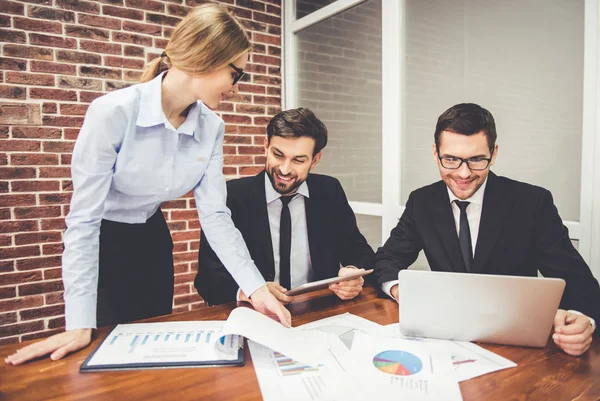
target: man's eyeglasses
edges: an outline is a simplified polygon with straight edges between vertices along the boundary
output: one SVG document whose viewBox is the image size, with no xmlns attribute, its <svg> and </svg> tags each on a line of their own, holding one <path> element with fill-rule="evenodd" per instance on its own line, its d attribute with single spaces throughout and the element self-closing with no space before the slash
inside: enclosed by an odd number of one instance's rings
<svg viewBox="0 0 600 401">
<path fill-rule="evenodd" d="M 235 70 L 235 74 L 232 73 L 233 82 L 232 85 L 235 85 L 245 74 L 245 72 L 241 69 L 234 65 L 233 63 L 229 63 L 229 66 L 233 69 Z"/>
<path fill-rule="evenodd" d="M 478 157 L 474 157 L 467 159 L 465 159 L 453 156 L 438 156 L 439 159 L 442 166 L 447 169 L 459 169 L 463 163 L 466 163 L 468 168 L 473 171 L 481 171 L 487 169 L 491 161 L 491 158 Z"/>
</svg>

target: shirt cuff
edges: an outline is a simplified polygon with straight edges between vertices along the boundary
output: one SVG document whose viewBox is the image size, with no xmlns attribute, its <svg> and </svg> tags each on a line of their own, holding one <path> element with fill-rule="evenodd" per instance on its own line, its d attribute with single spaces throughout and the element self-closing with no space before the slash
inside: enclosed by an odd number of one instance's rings
<svg viewBox="0 0 600 401">
<path fill-rule="evenodd" d="M 78 297 L 72 298 L 65 299 L 65 312 L 66 330 L 70 330 L 92 328 L 96 328 L 97 324 L 96 316 L 97 306 L 96 297 Z"/>
<path fill-rule="evenodd" d="M 241 290 L 239 287 L 236 293 L 236 301 L 239 302 L 240 302 L 240 294 Z"/>
<path fill-rule="evenodd" d="M 398 300 L 394 298 L 391 293 L 391 290 L 393 286 L 398 284 L 398 280 L 393 280 L 381 284 L 381 288 L 383 292 L 387 294 L 388 296 L 397 301 Z"/>
<path fill-rule="evenodd" d="M 570 313 L 585 316 L 589 319 L 593 329 L 594 332 L 596 328 L 596 324 L 594 319 L 588 316 L 587 316 L 580 312 L 575 310 L 569 310 L 566 312 Z"/>
</svg>

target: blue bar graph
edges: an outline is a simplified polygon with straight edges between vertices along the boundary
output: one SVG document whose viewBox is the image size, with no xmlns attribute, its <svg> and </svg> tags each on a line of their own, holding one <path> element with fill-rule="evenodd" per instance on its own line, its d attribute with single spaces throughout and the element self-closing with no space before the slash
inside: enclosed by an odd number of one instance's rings
<svg viewBox="0 0 600 401">
<path fill-rule="evenodd" d="M 157 334 L 154 339 L 154 341 L 158 341 L 160 337 L 160 334 Z"/>
<path fill-rule="evenodd" d="M 204 342 L 208 343 L 210 342 L 210 338 L 212 333 L 210 332 L 207 333 L 206 341 Z"/>
<path fill-rule="evenodd" d="M 166 337 L 165 335 L 165 341 L 168 341 L 170 336 L 170 333 L 167 333 Z"/>
<path fill-rule="evenodd" d="M 177 333 L 176 338 L 175 340 L 178 341 L 180 337 L 180 333 Z"/>
<path fill-rule="evenodd" d="M 186 336 L 185 341 L 186 343 L 190 341 L 189 340 L 191 336 L 191 335 L 189 332 Z"/>
<path fill-rule="evenodd" d="M 201 333 L 202 332 L 196 334 L 196 342 L 200 342 L 199 341 L 201 337 Z"/>
<path fill-rule="evenodd" d="M 133 339 L 130 344 L 130 348 L 131 347 L 129 352 L 132 353 L 135 349 L 136 344 L 138 339 L 139 339 L 139 335 L 135 335 Z"/>
<path fill-rule="evenodd" d="M 144 345 L 148 339 L 149 337 L 148 333 L 144 338 L 141 344 Z"/>
<path fill-rule="evenodd" d="M 111 340 L 109 344 L 109 345 L 113 345 L 117 339 L 118 337 L 119 336 L 114 336 Z"/>
</svg>

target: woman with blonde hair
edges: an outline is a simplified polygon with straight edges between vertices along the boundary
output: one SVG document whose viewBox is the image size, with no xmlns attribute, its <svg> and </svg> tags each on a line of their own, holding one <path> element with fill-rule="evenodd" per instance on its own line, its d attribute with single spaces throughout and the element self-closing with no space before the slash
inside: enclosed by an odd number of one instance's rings
<svg viewBox="0 0 600 401">
<path fill-rule="evenodd" d="M 237 91 L 237 83 L 243 75 L 251 46 L 247 34 L 237 20 L 224 8 L 215 4 L 205 4 L 194 9 L 176 26 L 163 54 L 148 64 L 139 84 L 104 95 L 90 104 L 73 152 L 72 162 L 73 194 L 64 240 L 63 267 L 66 331 L 24 348 L 6 358 L 5 363 L 16 365 L 48 353 L 54 361 L 90 344 L 92 328 L 172 313 L 174 274 L 171 235 L 160 208 L 160 203 L 177 198 L 193 190 L 202 229 L 215 252 L 246 294 L 251 294 L 252 304 L 258 311 L 275 316 L 285 325 L 291 325 L 290 314 L 269 291 L 262 276 L 251 259 L 241 235 L 233 224 L 226 204 L 226 191 L 223 167 L 224 122 L 212 110 L 224 99 Z"/>
</svg>

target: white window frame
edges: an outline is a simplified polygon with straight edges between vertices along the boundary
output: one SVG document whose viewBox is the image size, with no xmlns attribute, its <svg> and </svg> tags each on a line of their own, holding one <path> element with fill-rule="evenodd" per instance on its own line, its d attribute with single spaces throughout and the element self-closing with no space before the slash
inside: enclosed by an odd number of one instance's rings
<svg viewBox="0 0 600 401">
<path fill-rule="evenodd" d="M 387 239 L 390 231 L 396 224 L 405 208 L 400 202 L 401 184 L 401 162 L 402 114 L 403 62 L 404 51 L 400 34 L 404 31 L 404 0 L 382 0 L 382 85 L 382 203 L 349 201 L 356 214 L 382 217 L 382 242 Z M 578 250 L 590 266 L 596 277 L 600 278 L 600 247 L 591 244 L 600 244 L 600 163 L 595 162 L 600 155 L 600 141 L 595 140 L 600 134 L 597 118 L 600 113 L 600 87 L 599 83 L 600 49 L 599 0 L 585 0 L 583 92 L 580 217 L 579 221 L 564 221 L 571 239 L 578 240 Z M 284 110 L 296 107 L 296 87 L 297 67 L 296 63 L 297 43 L 296 34 L 317 23 L 369 0 L 338 0 L 300 19 L 295 19 L 296 9 L 295 0 L 283 0 L 283 52 L 284 56 L 282 68 L 283 89 L 282 100 Z"/>
</svg>

